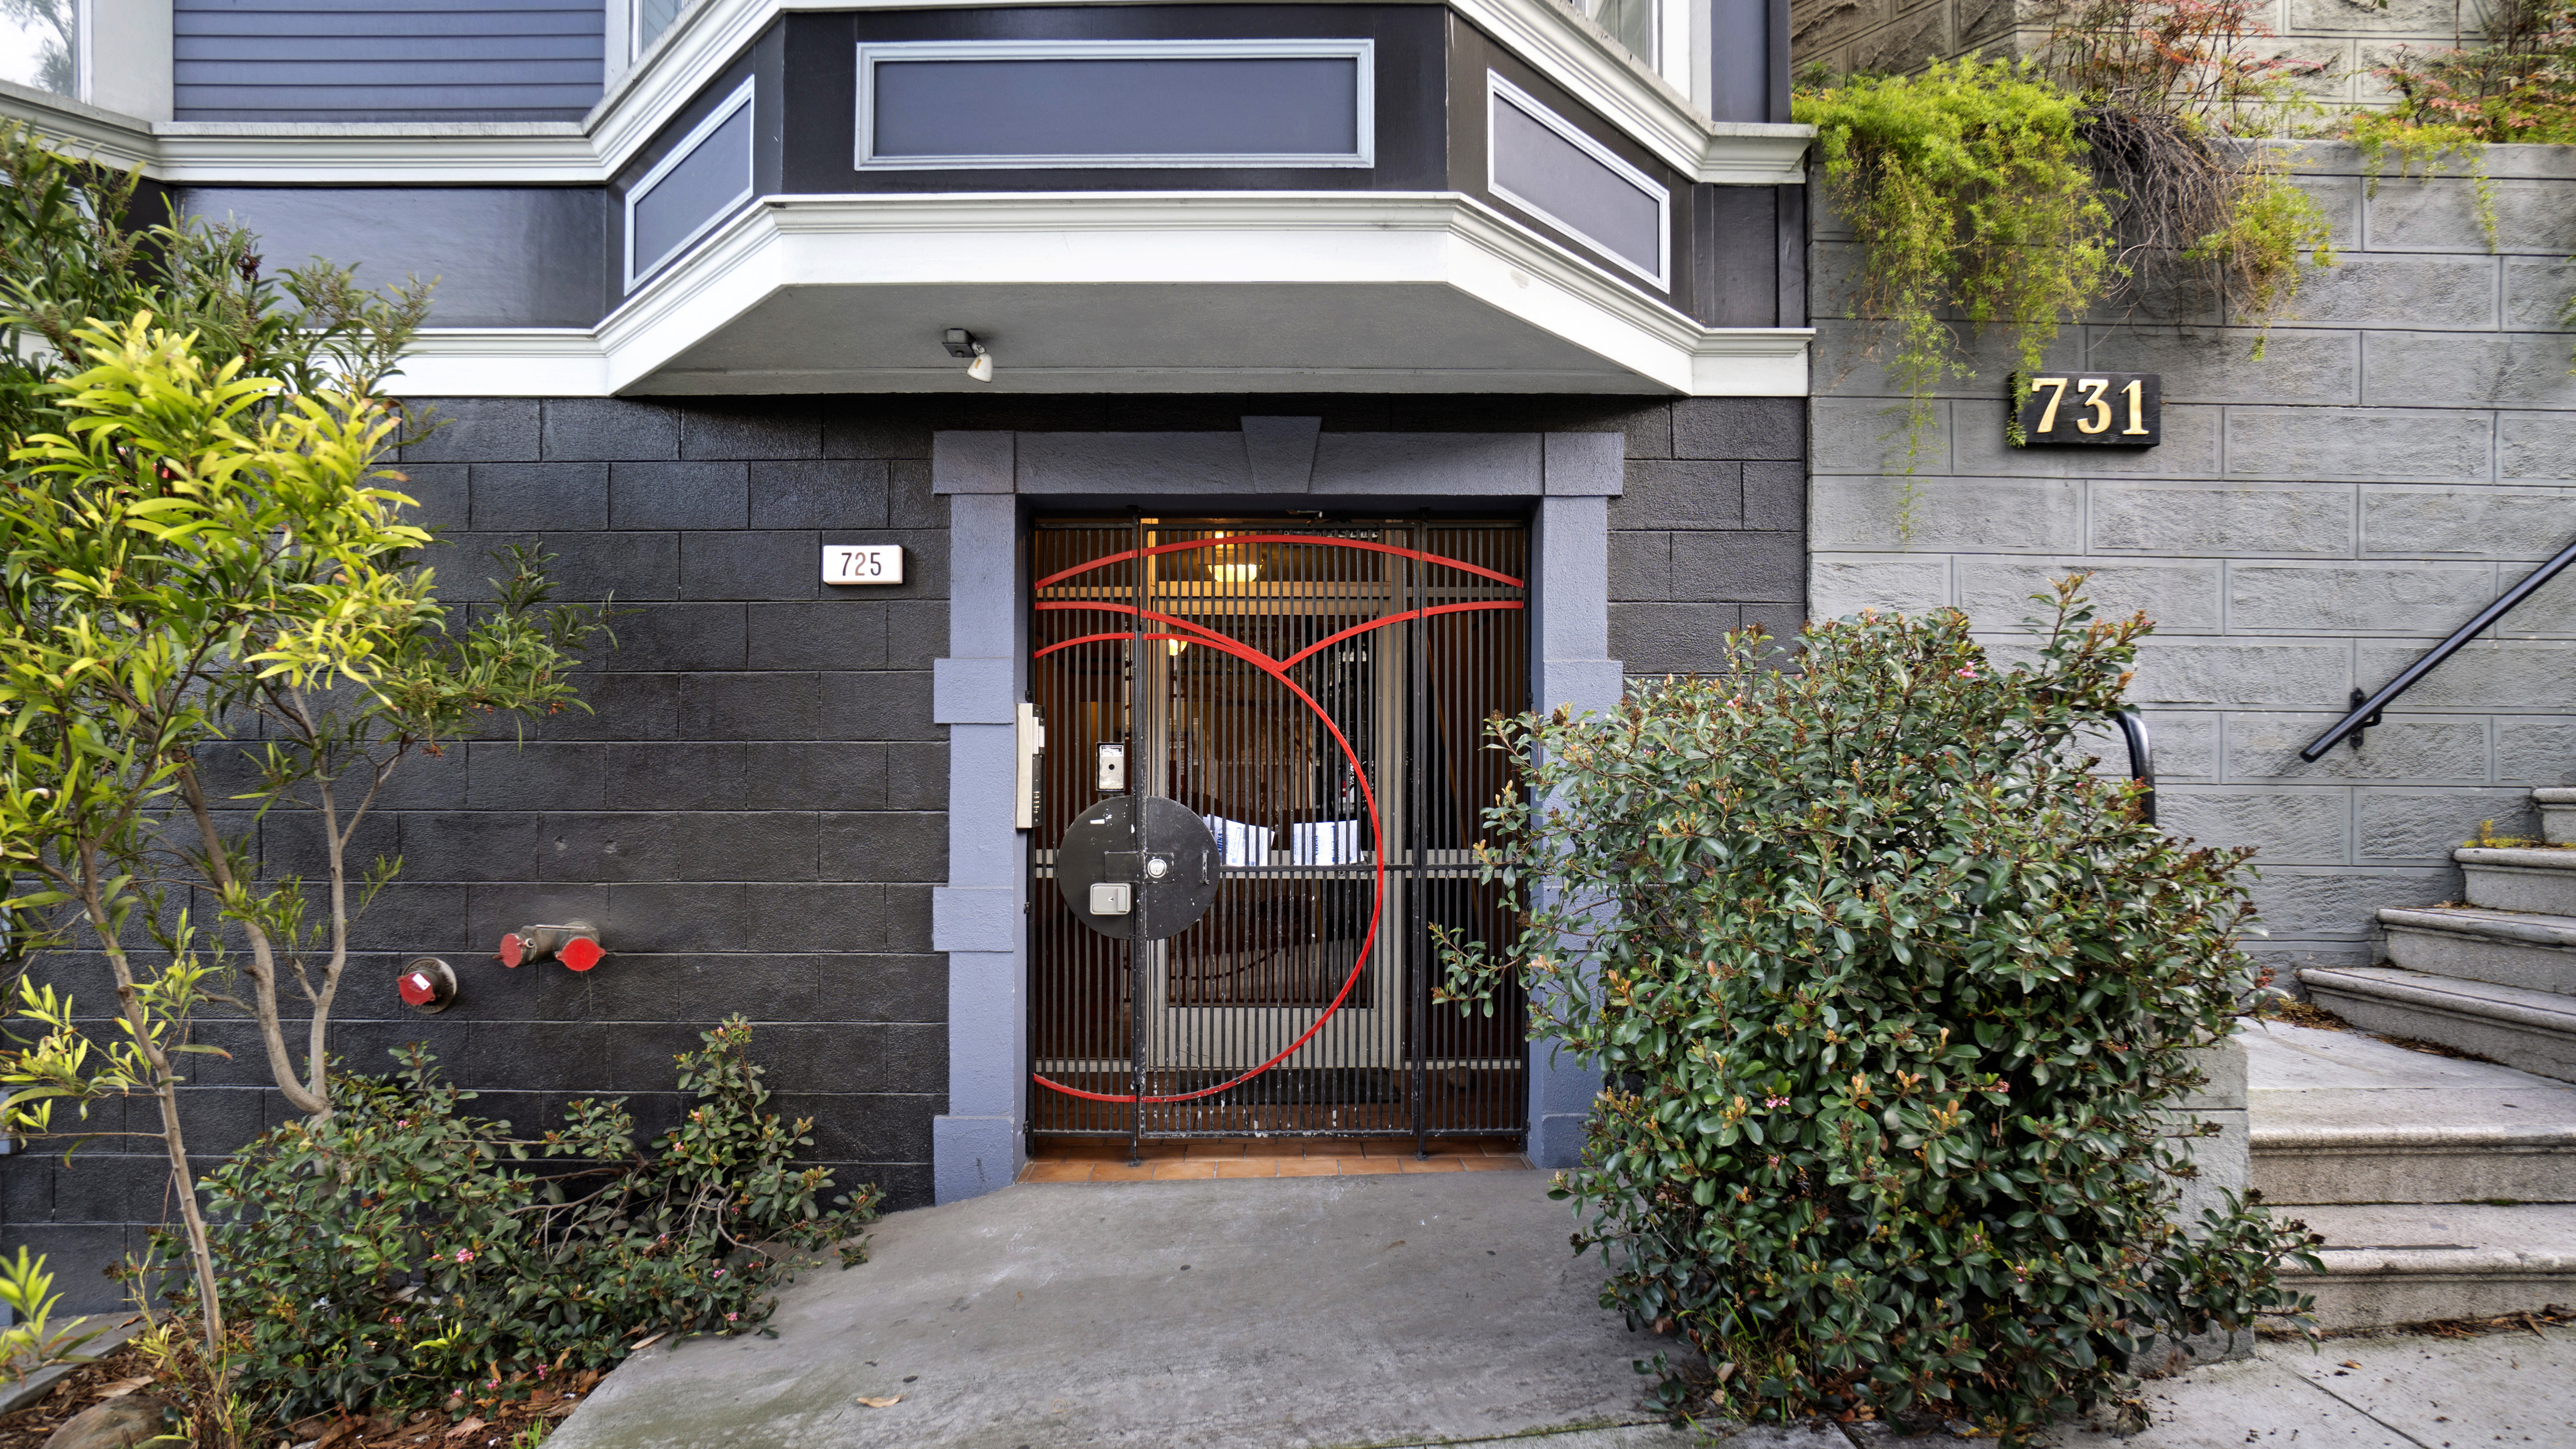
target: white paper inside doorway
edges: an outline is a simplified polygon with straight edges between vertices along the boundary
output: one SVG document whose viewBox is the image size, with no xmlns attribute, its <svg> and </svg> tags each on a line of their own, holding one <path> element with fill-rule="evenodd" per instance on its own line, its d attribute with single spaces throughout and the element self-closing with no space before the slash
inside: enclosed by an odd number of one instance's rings
<svg viewBox="0 0 2576 1449">
<path fill-rule="evenodd" d="M 1325 821 L 1292 824 L 1292 862 L 1298 865 L 1338 865 L 1357 863 L 1359 856 L 1359 821 Z"/>
<path fill-rule="evenodd" d="M 1202 817 L 1220 847 L 1225 867 L 1236 868 L 1268 864 L 1274 832 L 1273 828 L 1258 826 L 1212 814 Z"/>
</svg>

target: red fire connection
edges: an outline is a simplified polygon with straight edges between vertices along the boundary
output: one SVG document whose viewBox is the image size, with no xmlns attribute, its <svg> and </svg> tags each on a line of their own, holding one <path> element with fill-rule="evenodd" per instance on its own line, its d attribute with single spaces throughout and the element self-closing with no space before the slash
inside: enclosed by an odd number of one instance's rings
<svg viewBox="0 0 2576 1449">
<path fill-rule="evenodd" d="M 520 927 L 502 938 L 495 955 L 506 966 L 511 967 L 552 958 L 574 971 L 587 971 L 597 966 L 607 953 L 598 940 L 598 928 L 583 920 L 556 925 L 539 924 Z"/>
</svg>

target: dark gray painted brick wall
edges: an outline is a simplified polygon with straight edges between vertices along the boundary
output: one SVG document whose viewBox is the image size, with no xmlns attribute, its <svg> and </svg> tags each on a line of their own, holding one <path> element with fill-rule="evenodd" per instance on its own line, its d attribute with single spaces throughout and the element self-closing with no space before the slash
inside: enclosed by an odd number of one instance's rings
<svg viewBox="0 0 2576 1449">
<path fill-rule="evenodd" d="M 580 1095 L 626 1095 L 648 1134 L 676 1119 L 670 1057 L 729 1012 L 748 1015 L 781 1110 L 814 1118 L 815 1155 L 843 1178 L 885 1184 L 899 1207 L 930 1201 L 930 1119 L 946 1108 L 946 964 L 929 950 L 929 889 L 946 874 L 945 729 L 930 723 L 930 662 L 945 651 L 946 503 L 928 492 L 929 439 L 937 428 L 1228 430 L 1245 415 L 1320 415 L 1333 431 L 1623 431 L 1628 495 L 1613 504 L 1612 647 L 1634 675 L 1712 667 L 1722 632 L 1750 621 L 1793 628 L 1803 601 L 1803 405 L 1795 399 L 1223 398 L 835 399 L 670 405 L 614 400 L 451 400 L 436 405 L 445 425 L 398 463 L 443 539 L 434 555 L 444 599 L 463 606 L 488 596 L 489 549 L 531 541 L 553 552 L 563 599 L 615 601 L 618 646 L 584 672 L 591 713 L 565 713 L 515 740 L 476 740 L 400 771 L 360 853 L 400 854 L 404 872 L 363 921 L 334 1039 L 352 1068 L 386 1070 L 388 1047 L 426 1040 L 483 1111 L 537 1131 Z M 74 1307 L 108 1306 L 113 1290 L 90 1270 L 136 1250 L 164 1208 L 166 1176 L 154 1140 L 104 1141 L 66 1167 L 35 1153 L 0 1162 L 5 1237 L 52 1256 Z M 201 1035 L 236 1059 L 203 1059 L 186 1107 L 194 1147 L 222 1154 L 285 1117 L 249 1032 L 215 1021 Z M 506 970 L 489 956 L 505 929 L 577 916 L 600 922 L 614 955 L 586 976 L 550 964 Z M 834 591 L 817 582 L 819 544 L 834 536 L 899 541 L 911 550 L 906 585 Z M 458 1006 L 432 1019 L 403 1012 L 390 989 L 397 963 L 416 953 L 446 957 L 463 983 Z M 275 816 L 260 829 L 272 870 L 314 869 L 308 830 Z M 48 969 L 93 1012 L 110 1001 L 98 962 L 66 957 Z"/>
<path fill-rule="evenodd" d="M 294 0 L 173 0 L 174 115 L 177 120 L 580 120 L 602 93 L 605 6 L 593 0 Z"/>
<path fill-rule="evenodd" d="M 1629 426 L 1624 496 L 1611 502 L 1611 650 L 1631 676 L 1706 671 L 1718 667 L 1724 633 L 1759 624 L 1777 638 L 1793 637 L 1806 612 L 1805 403 L 1800 399 L 1683 399 L 1641 416 Z"/>
</svg>

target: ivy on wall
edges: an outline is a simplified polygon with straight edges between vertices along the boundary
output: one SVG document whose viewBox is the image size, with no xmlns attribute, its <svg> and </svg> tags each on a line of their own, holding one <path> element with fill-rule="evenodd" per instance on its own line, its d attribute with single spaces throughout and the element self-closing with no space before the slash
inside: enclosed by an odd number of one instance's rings
<svg viewBox="0 0 2576 1449">
<path fill-rule="evenodd" d="M 2372 73 L 2399 96 L 2392 108 L 2355 115 L 2344 133 L 2360 147 L 2369 166 L 2373 190 L 2392 160 L 2401 176 L 2431 175 L 2454 169 L 2471 179 L 2479 221 L 2491 252 L 2498 246 L 2498 223 L 2486 152 L 2491 143 L 2576 144 L 2576 0 L 2489 0 L 2479 8 L 2480 43 L 2429 55 L 2400 49 L 2395 58 Z M 2576 329 L 2576 294 L 2561 307 L 2560 325 Z"/>
<path fill-rule="evenodd" d="M 1933 395 L 1945 380 L 1974 378 L 1962 333 L 2007 327 L 2021 376 L 2037 370 L 2063 324 L 2110 307 L 2149 305 L 2186 315 L 2219 309 L 2233 322 L 2255 324 L 2257 359 L 2270 321 L 2296 298 L 2304 266 L 2334 264 L 2325 214 L 2287 176 L 2275 150 L 2236 137 L 2237 127 L 2267 135 L 2290 103 L 2298 62 L 2249 58 L 2241 43 L 2254 29 L 2247 0 L 2071 0 L 2039 56 L 2013 63 L 1969 57 L 1904 76 L 1811 76 L 1795 93 L 1794 118 L 1815 126 L 1826 186 L 1868 255 L 1847 314 L 1882 327 L 1890 381 L 1905 397 L 1906 482 L 1899 497 L 1898 534 L 1911 544 L 1915 467 L 1931 425 Z"/>
<path fill-rule="evenodd" d="M 1891 380 L 1905 393 L 1908 479 L 1932 420 L 1931 396 L 1945 378 L 1971 378 L 1954 321 L 2010 328 L 2022 370 L 2037 369 L 2065 317 L 2080 314 L 2099 295 L 2113 266 L 2109 214 L 2083 163 L 2076 106 L 2027 62 L 1988 62 L 1972 57 L 1902 77 L 1857 76 L 1795 94 L 1793 117 L 1817 129 L 1817 150 L 1836 205 L 1868 254 L 1851 313 L 1882 320 L 1895 334 L 1887 361 Z M 1911 483 L 1900 502 L 1899 530 L 1911 539 Z"/>
</svg>

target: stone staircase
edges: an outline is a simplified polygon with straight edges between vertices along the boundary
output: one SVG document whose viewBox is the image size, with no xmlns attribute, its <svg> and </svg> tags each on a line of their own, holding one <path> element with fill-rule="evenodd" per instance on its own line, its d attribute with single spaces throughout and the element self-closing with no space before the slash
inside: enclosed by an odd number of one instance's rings
<svg viewBox="0 0 2576 1449">
<path fill-rule="evenodd" d="M 2362 1034 L 2268 1024 L 2239 1034 L 2247 1056 L 2250 1177 L 2268 1205 L 2323 1234 L 2324 1275 L 2300 1275 L 2299 1290 L 2315 1295 L 2322 1327 L 2347 1328 L 2504 1314 L 2576 1302 L 2576 1086 L 2503 1067 L 2399 1048 Z"/>
<path fill-rule="evenodd" d="M 2453 852 L 2465 879 L 2466 905 L 2380 910 L 2388 964 L 2369 968 L 2308 968 L 2297 973 L 2312 1000 L 2364 1030 L 2432 1042 L 2560 1080 L 2576 1081 L 2576 848 L 2463 848 Z M 2576 846 L 2576 789 L 2535 790 L 2548 846 Z"/>
<path fill-rule="evenodd" d="M 2366 968 L 2306 968 L 2297 974 L 2310 999 L 2359 1030 L 2339 1033 L 2276 1025 L 2247 1033 L 2251 1179 L 2270 1204 L 2321 1232 L 2327 1271 L 2299 1285 L 2317 1296 L 2320 1324 L 2334 1328 L 2498 1315 L 2576 1302 L 2576 916 L 2576 848 L 2460 848 L 2466 904 L 2380 910 L 2386 963 Z M 2576 845 L 2576 790 L 2536 790 L 2548 846 Z M 2363 1033 L 2434 1044 L 2488 1059 L 2482 1063 L 2397 1047 Z"/>
</svg>

